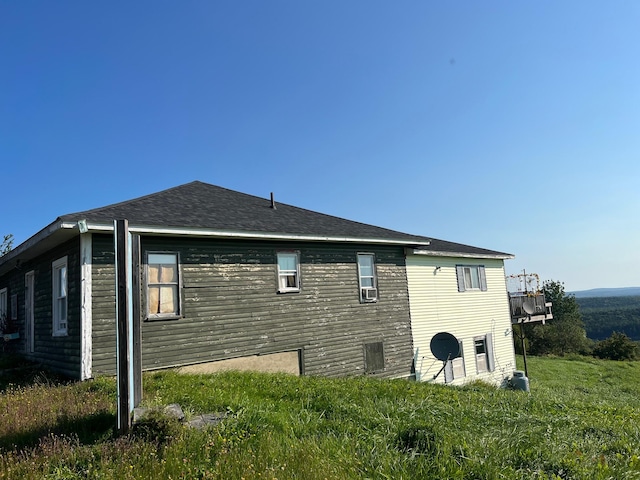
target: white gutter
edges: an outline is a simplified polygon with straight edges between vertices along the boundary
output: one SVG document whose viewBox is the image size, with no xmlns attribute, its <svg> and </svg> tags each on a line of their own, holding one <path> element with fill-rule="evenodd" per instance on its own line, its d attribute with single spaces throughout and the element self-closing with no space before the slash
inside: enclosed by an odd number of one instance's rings
<svg viewBox="0 0 640 480">
<path fill-rule="evenodd" d="M 187 236 L 225 238 L 272 240 L 306 241 L 379 244 L 396 245 L 404 245 L 411 244 L 428 246 L 430 242 L 414 242 L 402 240 L 333 236 L 254 232 L 230 231 L 201 228 L 169 227 L 162 227 L 138 225 L 130 225 L 129 231 L 133 233 L 156 235 Z M 113 224 L 87 222 L 88 232 L 113 232 Z M 77 228 L 77 222 L 65 222 L 61 224 L 61 228 Z"/>
<path fill-rule="evenodd" d="M 479 253 L 475 254 L 471 253 L 451 252 L 432 251 L 428 250 L 418 249 L 413 249 L 407 248 L 404 253 L 408 254 L 441 257 L 473 258 L 498 259 L 512 259 L 516 257 L 514 255 L 506 254 L 493 254 Z"/>
</svg>

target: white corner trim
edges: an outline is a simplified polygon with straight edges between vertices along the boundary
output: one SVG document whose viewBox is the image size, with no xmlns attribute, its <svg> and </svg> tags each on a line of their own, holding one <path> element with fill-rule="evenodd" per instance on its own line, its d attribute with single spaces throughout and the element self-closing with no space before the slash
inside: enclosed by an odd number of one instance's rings
<svg viewBox="0 0 640 480">
<path fill-rule="evenodd" d="M 81 289 L 81 317 L 80 321 L 81 339 L 81 380 L 85 380 L 92 377 L 92 233 L 84 233 L 80 235 L 80 261 L 81 265 L 80 269 Z"/>
</svg>

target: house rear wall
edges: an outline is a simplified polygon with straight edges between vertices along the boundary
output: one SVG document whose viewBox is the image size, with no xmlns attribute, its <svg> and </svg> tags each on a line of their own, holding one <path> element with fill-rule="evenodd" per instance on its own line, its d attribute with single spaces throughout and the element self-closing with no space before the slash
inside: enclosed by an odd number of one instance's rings
<svg viewBox="0 0 640 480">
<path fill-rule="evenodd" d="M 334 245 L 314 243 L 292 243 L 179 239 L 163 237 L 142 238 L 142 253 L 149 251 L 178 251 L 181 260 L 183 315 L 179 320 L 145 321 L 142 328 L 143 369 L 160 368 L 246 356 L 296 350 L 302 351 L 302 367 L 305 374 L 335 376 L 364 374 L 364 343 L 382 341 L 384 346 L 385 369 L 375 375 L 385 377 L 409 376 L 411 368 L 413 351 L 411 336 L 408 293 L 403 248 L 359 245 Z M 114 281 L 112 237 L 93 235 L 93 374 L 115 373 Z M 299 293 L 277 294 L 276 253 L 279 249 L 300 251 L 301 289 Z M 378 303 L 360 303 L 356 257 L 357 252 L 375 253 L 379 292 Z"/>
</svg>

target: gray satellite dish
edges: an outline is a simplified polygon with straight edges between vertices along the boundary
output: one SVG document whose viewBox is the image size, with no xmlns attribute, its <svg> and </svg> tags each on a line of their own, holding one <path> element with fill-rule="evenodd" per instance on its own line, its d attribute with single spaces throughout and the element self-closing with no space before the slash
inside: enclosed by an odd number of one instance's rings
<svg viewBox="0 0 640 480">
<path fill-rule="evenodd" d="M 535 312 L 535 302 L 530 299 L 525 299 L 523 302 L 522 308 L 527 315 L 533 315 Z"/>
<path fill-rule="evenodd" d="M 455 336 L 447 332 L 440 332 L 433 336 L 430 343 L 430 348 L 433 355 L 439 360 L 445 362 L 450 359 L 457 358 L 460 354 L 459 342 Z"/>
</svg>

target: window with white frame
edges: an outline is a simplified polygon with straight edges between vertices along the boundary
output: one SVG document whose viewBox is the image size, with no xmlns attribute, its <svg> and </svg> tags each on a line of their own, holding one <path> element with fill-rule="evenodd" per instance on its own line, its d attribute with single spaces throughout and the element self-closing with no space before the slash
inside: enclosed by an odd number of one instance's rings
<svg viewBox="0 0 640 480">
<path fill-rule="evenodd" d="M 299 254 L 300 253 L 288 251 L 289 252 L 277 252 L 278 293 L 296 292 L 300 292 L 300 277 Z"/>
<path fill-rule="evenodd" d="M 3 333 L 6 327 L 7 323 L 7 300 L 8 292 L 7 288 L 2 288 L 4 289 L 0 289 L 0 333 Z"/>
<path fill-rule="evenodd" d="M 375 258 L 373 254 L 361 253 L 357 255 L 359 283 L 360 297 L 360 302 L 376 302 L 378 299 L 378 294 L 376 273 L 375 264 Z"/>
<path fill-rule="evenodd" d="M 493 352 L 492 335 L 488 333 L 486 336 L 474 337 L 474 345 L 476 361 L 476 369 L 478 373 L 489 372 L 494 370 Z"/>
<path fill-rule="evenodd" d="M 457 265 L 456 268 L 458 287 L 459 292 L 474 290 L 486 291 L 487 289 L 485 267 L 482 265 Z"/>
<path fill-rule="evenodd" d="M 52 263 L 52 302 L 53 317 L 52 332 L 53 336 L 63 336 L 67 335 L 68 327 L 68 300 L 67 296 L 68 290 L 68 277 L 67 258 L 66 256 L 57 260 Z"/>
<path fill-rule="evenodd" d="M 179 257 L 177 253 L 154 252 L 149 252 L 147 255 L 146 281 L 147 279 L 147 318 L 152 319 L 175 318 L 180 317 L 179 264 Z"/>
</svg>

